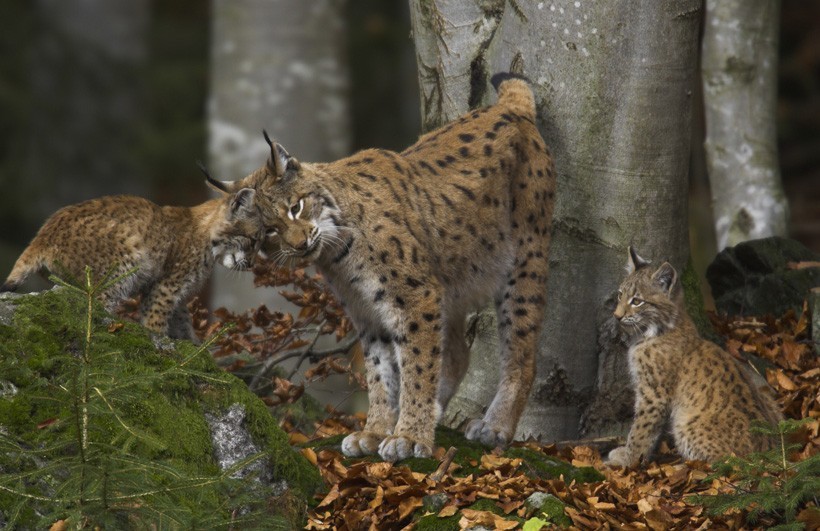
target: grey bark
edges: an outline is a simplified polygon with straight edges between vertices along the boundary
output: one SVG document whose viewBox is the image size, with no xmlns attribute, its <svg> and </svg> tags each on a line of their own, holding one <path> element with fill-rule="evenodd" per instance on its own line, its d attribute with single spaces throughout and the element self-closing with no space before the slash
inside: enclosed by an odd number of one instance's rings
<svg viewBox="0 0 820 531">
<path fill-rule="evenodd" d="M 538 125 L 555 158 L 558 180 L 547 309 L 534 389 L 516 436 L 532 435 L 548 440 L 575 439 L 579 431 L 579 419 L 600 380 L 609 379 L 626 386 L 625 362 L 601 358 L 601 365 L 613 372 L 597 375 L 599 362 L 598 332 L 608 314 L 598 310 L 623 278 L 627 244 L 634 244 L 646 257 L 667 257 L 681 272 L 688 256 L 687 201 L 692 86 L 695 80 L 701 0 L 625 0 L 601 2 L 563 0 L 523 2 L 512 0 L 411 0 L 412 21 L 418 59 L 423 123 L 427 129 L 450 120 L 473 106 L 494 101 L 487 79 L 497 71 L 517 70 L 532 81 L 538 112 Z M 497 378 L 495 326 L 491 311 L 485 311 L 475 321 L 470 371 L 446 415 L 452 423 L 477 414 L 488 404 Z"/>
<path fill-rule="evenodd" d="M 787 235 L 788 205 L 781 183 L 776 142 L 776 104 L 780 1 L 774 0 L 707 0 L 705 24 L 702 46 L 702 77 L 705 107 L 707 168 L 711 185 L 718 250 L 752 239 Z"/>
<path fill-rule="evenodd" d="M 118 193 L 146 194 L 147 180 L 141 179 L 138 158 L 132 149 L 142 129 L 139 125 L 143 111 L 144 95 L 142 76 L 147 56 L 147 33 L 150 16 L 150 0 L 37 0 L 37 11 L 41 24 L 32 55 L 32 119 L 27 174 L 24 186 L 30 193 L 27 199 L 30 205 L 25 214 L 37 225 L 60 206 L 97 196 Z"/>
<path fill-rule="evenodd" d="M 270 151 L 262 136 L 263 127 L 295 157 L 309 161 L 331 160 L 347 154 L 350 142 L 348 107 L 347 103 L 348 71 L 345 61 L 344 21 L 341 2 L 336 0 L 213 0 L 213 25 L 211 51 L 211 96 L 208 104 L 209 168 L 218 179 L 236 180 L 263 164 Z M 251 275 L 230 275 L 219 267 L 215 273 L 212 305 L 240 311 L 264 303 L 270 305 L 275 290 L 254 289 Z"/>
</svg>

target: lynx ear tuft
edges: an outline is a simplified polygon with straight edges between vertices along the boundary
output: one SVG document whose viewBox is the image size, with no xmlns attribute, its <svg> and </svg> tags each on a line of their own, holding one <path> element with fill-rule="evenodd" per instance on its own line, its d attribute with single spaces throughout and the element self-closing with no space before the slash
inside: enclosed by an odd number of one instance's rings
<svg viewBox="0 0 820 531">
<path fill-rule="evenodd" d="M 639 256 L 633 247 L 629 245 L 628 250 L 628 259 L 627 263 L 625 267 L 628 274 L 630 274 L 650 264 L 652 262 Z"/>
<path fill-rule="evenodd" d="M 665 292 L 670 293 L 677 280 L 677 273 L 673 266 L 667 262 L 665 262 L 652 274 L 652 279 L 660 285 Z"/>
<path fill-rule="evenodd" d="M 268 171 L 272 174 L 276 181 L 291 176 L 291 172 L 298 172 L 301 166 L 297 159 L 291 157 L 284 147 L 277 143 L 271 140 L 266 131 L 263 129 L 263 135 L 270 148 L 270 156 L 267 162 Z"/>
<path fill-rule="evenodd" d="M 206 177 L 206 184 L 214 190 L 223 193 L 232 193 L 237 186 L 234 181 L 220 181 L 213 178 L 201 161 L 197 160 L 197 165 Z"/>
</svg>

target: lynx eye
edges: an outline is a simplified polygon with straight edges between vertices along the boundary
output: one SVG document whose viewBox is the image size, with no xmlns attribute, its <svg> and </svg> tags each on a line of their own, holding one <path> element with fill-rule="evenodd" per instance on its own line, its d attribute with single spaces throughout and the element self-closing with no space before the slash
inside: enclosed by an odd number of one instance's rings
<svg viewBox="0 0 820 531">
<path fill-rule="evenodd" d="M 299 201 L 291 206 L 288 212 L 288 217 L 292 220 L 298 219 L 303 209 L 304 203 L 304 199 L 300 199 Z"/>
<path fill-rule="evenodd" d="M 631 306 L 635 307 L 639 307 L 644 304 L 645 301 L 637 297 L 632 297 L 630 301 L 629 302 Z"/>
<path fill-rule="evenodd" d="M 268 237 L 277 236 L 278 234 L 278 230 L 274 228 L 271 228 L 267 230 L 265 234 L 267 238 Z"/>
</svg>

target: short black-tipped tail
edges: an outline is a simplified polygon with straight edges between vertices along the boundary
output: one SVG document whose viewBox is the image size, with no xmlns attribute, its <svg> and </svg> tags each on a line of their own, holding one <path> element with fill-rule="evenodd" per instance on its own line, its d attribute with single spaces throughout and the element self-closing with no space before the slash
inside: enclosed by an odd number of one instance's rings
<svg viewBox="0 0 820 531">
<path fill-rule="evenodd" d="M 500 86 L 502 82 L 512 79 L 516 79 L 524 81 L 529 84 L 530 80 L 524 76 L 519 74 L 508 72 L 500 72 L 495 74 L 491 77 L 490 81 L 495 90 L 498 91 Z"/>
<path fill-rule="evenodd" d="M 526 117 L 534 121 L 536 112 L 534 96 L 528 79 L 522 75 L 505 72 L 492 75 L 491 82 L 498 92 L 498 103 L 506 107 L 513 112 Z"/>
</svg>

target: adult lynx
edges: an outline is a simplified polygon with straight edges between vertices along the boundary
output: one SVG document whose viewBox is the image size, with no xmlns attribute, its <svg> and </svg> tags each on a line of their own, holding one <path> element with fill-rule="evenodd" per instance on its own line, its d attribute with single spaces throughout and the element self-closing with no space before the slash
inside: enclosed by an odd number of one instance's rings
<svg viewBox="0 0 820 531">
<path fill-rule="evenodd" d="M 421 137 L 417 143 L 400 153 L 383 150 L 366 150 L 344 159 L 324 164 L 301 163 L 272 141 L 269 162 L 234 186 L 255 186 L 263 220 L 278 248 L 277 258 L 311 259 L 342 300 L 359 333 L 365 355 L 370 404 L 365 430 L 348 435 L 342 446 L 346 455 L 379 454 L 387 461 L 431 454 L 436 423 L 466 373 L 469 354 L 464 338 L 465 315 L 493 298 L 497 309 L 501 349 L 501 378 L 497 392 L 484 417 L 468 423 L 466 435 L 490 445 L 507 443 L 513 436 L 534 378 L 535 359 L 544 308 L 555 181 L 552 160 L 535 124 L 535 101 L 527 82 L 511 74 L 498 74 L 492 80 L 499 93 L 496 105 L 469 113 L 454 122 Z"/>
</svg>

